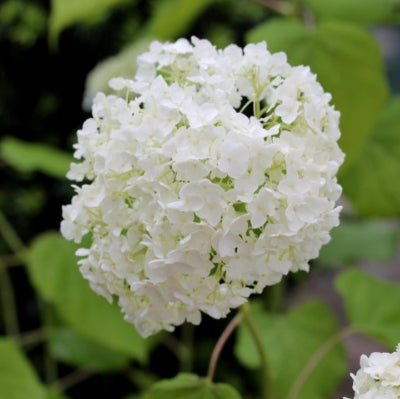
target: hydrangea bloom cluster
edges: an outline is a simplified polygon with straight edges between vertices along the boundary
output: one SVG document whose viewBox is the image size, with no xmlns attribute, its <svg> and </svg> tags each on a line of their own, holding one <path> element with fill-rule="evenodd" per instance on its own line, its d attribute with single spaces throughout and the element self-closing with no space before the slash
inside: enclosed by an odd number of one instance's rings
<svg viewBox="0 0 400 399">
<path fill-rule="evenodd" d="M 353 389 L 355 393 L 354 399 L 396 399 L 400 398 L 400 343 L 394 353 L 381 353 L 377 352 L 373 353 L 368 357 L 363 354 L 360 359 L 360 368 L 355 375 L 351 375 L 353 379 Z"/>
<path fill-rule="evenodd" d="M 85 183 L 77 187 L 71 204 L 63 207 L 62 235 L 79 243 L 83 236 L 90 232 L 91 246 L 78 251 L 82 273 L 95 291 L 110 300 L 117 297 L 126 319 L 134 324 L 144 337 L 163 329 L 170 331 L 185 321 L 200 323 L 201 311 L 215 318 L 224 317 L 230 310 L 246 302 L 250 294 L 261 292 L 265 286 L 275 284 L 290 271 L 307 270 L 309 260 L 316 257 L 321 246 L 329 241 L 329 230 L 338 224 L 339 207 L 334 204 L 342 192 L 335 177 L 344 156 L 337 144 L 340 133 L 338 126 L 339 114 L 329 103 L 331 96 L 325 92 L 307 66 L 291 67 L 284 53 L 271 54 L 264 43 L 247 45 L 244 50 L 233 44 L 219 51 L 207 41 L 194 38 L 190 42 L 182 38 L 174 43 L 152 42 L 149 51 L 138 58 L 138 71 L 133 79 L 117 78 L 109 81 L 117 95 L 97 94 L 92 110 L 93 115 L 78 132 L 75 157 L 82 161 L 71 165 L 68 178 Z"/>
</svg>

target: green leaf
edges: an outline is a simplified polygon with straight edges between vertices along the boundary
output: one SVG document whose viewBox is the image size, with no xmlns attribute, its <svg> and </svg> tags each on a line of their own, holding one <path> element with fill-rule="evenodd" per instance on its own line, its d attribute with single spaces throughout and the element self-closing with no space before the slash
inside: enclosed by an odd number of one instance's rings
<svg viewBox="0 0 400 399">
<path fill-rule="evenodd" d="M 332 93 L 334 106 L 341 112 L 341 126 L 342 136 L 339 143 L 347 156 L 342 172 L 355 160 L 361 151 L 367 138 L 371 135 L 378 115 L 387 96 L 388 88 L 384 72 L 382 56 L 378 45 L 370 33 L 362 27 L 354 24 L 336 21 L 322 21 L 314 27 L 309 27 L 297 20 L 289 20 L 275 19 L 257 27 L 247 35 L 247 40 L 253 42 L 266 41 L 271 52 L 285 51 L 291 64 L 295 65 L 302 64 L 309 65 L 326 91 Z"/>
<path fill-rule="evenodd" d="M 78 248 L 76 244 L 66 241 L 59 233 L 44 233 L 33 242 L 28 255 L 28 269 L 31 281 L 43 298 L 54 305 L 57 311 L 67 324 L 83 337 L 105 347 L 127 354 L 141 361 L 146 361 L 149 342 L 142 339 L 131 324 L 125 322 L 119 308 L 116 304 L 111 305 L 103 298 L 99 296 L 90 289 L 88 283 L 80 274 L 75 253 Z"/>
<path fill-rule="evenodd" d="M 287 314 L 281 315 L 267 313 L 253 303 L 250 312 L 258 330 L 262 332 L 262 339 L 265 349 L 275 395 L 280 398 L 286 398 L 296 380 L 310 359 L 324 344 L 338 333 L 337 323 L 329 308 L 323 304 L 315 301 L 307 303 L 296 308 Z M 346 367 L 342 345 L 337 345 L 324 357 L 306 381 L 297 399 L 318 399 L 330 397 L 334 392 L 346 371 Z M 242 323 L 240 327 L 235 349 L 235 353 L 239 360 L 247 367 L 256 367 L 260 365 L 260 359 L 252 337 L 246 325 Z"/>
<path fill-rule="evenodd" d="M 45 32 L 47 23 L 47 18 L 43 9 L 39 6 L 31 2 L 31 3 L 15 0 L 9 0 L 0 5 L 0 26 L 2 26 L 2 34 L 4 39 L 4 33 L 8 31 L 12 41 L 24 46 L 32 46 L 38 38 Z"/>
<path fill-rule="evenodd" d="M 33 369 L 23 354 L 12 340 L 5 339 L 0 339 L 0 397 L 6 399 L 47 399 L 47 393 L 45 389 L 39 381 Z"/>
<path fill-rule="evenodd" d="M 399 182 L 400 170 L 400 97 L 393 97 L 381 113 L 374 132 L 357 160 L 346 172 L 341 179 L 345 194 L 361 216 L 390 217 L 400 215 L 400 186 Z"/>
<path fill-rule="evenodd" d="M 87 369 L 97 372 L 108 372 L 118 370 L 124 368 L 129 362 L 129 356 L 119 352 L 109 349 L 83 338 L 71 329 L 64 327 L 58 327 L 52 335 L 50 341 L 50 348 L 53 356 L 58 360 L 70 365 Z"/>
<path fill-rule="evenodd" d="M 317 19 L 334 19 L 351 21 L 353 22 L 367 24 L 373 24 L 400 21 L 400 0 L 331 0 L 327 1 L 315 0 L 303 0 L 303 4 L 310 9 Z"/>
<path fill-rule="evenodd" d="M 186 32 L 198 15 L 205 10 L 207 6 L 211 4 L 213 0 L 162 0 L 155 3 L 156 7 L 146 29 L 147 34 L 161 40 L 171 40 L 177 38 Z"/>
<path fill-rule="evenodd" d="M 398 243 L 399 233 L 399 229 L 384 225 L 376 221 L 370 220 L 363 221 L 342 221 L 340 225 L 331 231 L 331 241 L 325 246 L 321 250 L 318 260 L 319 263 L 332 265 L 345 264 L 351 264 L 358 260 L 383 261 L 387 261 L 391 259 L 395 256 Z"/>
<path fill-rule="evenodd" d="M 398 344 L 400 335 L 400 284 L 390 283 L 374 277 L 362 271 L 353 268 L 340 274 L 336 281 L 336 288 L 342 297 L 347 315 L 353 327 L 358 331 L 378 340 L 392 348 Z"/>
<path fill-rule="evenodd" d="M 191 374 L 183 373 L 172 379 L 160 381 L 153 385 L 144 395 L 142 399 L 240 399 L 241 397 L 239 393 L 232 387 L 226 384 L 217 384 L 211 383 L 205 379 Z"/>
<path fill-rule="evenodd" d="M 57 178 L 64 178 L 69 168 L 69 166 L 72 160 L 72 156 L 61 151 L 44 144 L 26 142 L 12 137 L 4 137 L 0 142 L 0 155 L 6 162 L 19 171 L 24 172 L 31 172 L 38 171 Z"/>
<path fill-rule="evenodd" d="M 77 23 L 92 23 L 104 15 L 107 11 L 120 4 L 127 2 L 128 0 L 59 0 L 51 0 L 51 11 L 49 19 L 49 40 L 52 47 L 56 44 L 59 34 L 66 28 Z"/>
</svg>

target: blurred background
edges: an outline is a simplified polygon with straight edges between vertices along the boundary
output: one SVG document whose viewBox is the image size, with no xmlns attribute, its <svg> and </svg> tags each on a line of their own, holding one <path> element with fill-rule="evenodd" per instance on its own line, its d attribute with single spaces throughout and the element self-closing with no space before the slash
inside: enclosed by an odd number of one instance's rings
<svg viewBox="0 0 400 399">
<path fill-rule="evenodd" d="M 193 35 L 208 39 L 219 48 L 234 42 L 239 45 L 266 40 L 271 51 L 287 51 L 290 63 L 310 65 L 342 114 L 342 147 L 347 155 L 339 179 L 344 188 L 342 225 L 333 232 L 333 239 L 322 251 L 319 259 L 313 262 L 310 275 L 289 276 L 280 290 L 267 290 L 261 297 L 270 312 L 285 311 L 311 298 L 324 299 L 342 325 L 347 323 L 348 315 L 343 308 L 343 301 L 331 283 L 342 270 L 355 265 L 371 274 L 396 282 L 400 281 L 399 233 L 400 193 L 400 1 L 394 0 L 286 0 L 1 0 L 0 5 L 0 296 L 1 305 L 0 334 L 13 337 L 26 357 L 26 365 L 46 387 L 45 395 L 24 397 L 82 398 L 91 396 L 133 399 L 157 379 L 173 377 L 179 370 L 186 369 L 204 375 L 211 350 L 227 321 L 206 319 L 199 328 L 181 327 L 173 334 L 146 342 L 146 354 L 141 357 L 135 351 L 118 357 L 123 348 L 112 344 L 107 349 L 107 339 L 93 343 L 96 339 L 69 316 L 64 317 L 61 302 L 67 299 L 55 299 L 41 285 L 42 276 L 59 262 L 57 255 L 65 253 L 57 235 L 61 218 L 61 206 L 70 202 L 73 191 L 65 177 L 72 155 L 77 130 L 90 115 L 91 100 L 97 91 L 108 91 L 107 81 L 114 76 L 132 77 L 135 72 L 135 57 L 146 49 L 152 40 L 172 40 Z M 234 340 L 226 347 L 216 379 L 233 384 L 247 399 L 256 398 L 256 374 L 236 352 Z M 349 370 L 358 369 L 359 354 L 389 347 L 390 340 L 373 340 L 357 334 L 347 341 L 346 351 Z M 333 398 L 352 395 L 347 371 L 338 377 L 336 387 L 322 388 Z M 0 373 L 8 360 L 0 353 Z M 101 350 L 94 344 L 101 346 L 105 353 L 98 359 L 93 355 Z M 308 399 L 328 398 L 314 392 Z M 400 327 L 396 324 L 396 333 L 400 342 Z M 0 397 L 7 399 L 2 392 L 0 375 Z"/>
</svg>

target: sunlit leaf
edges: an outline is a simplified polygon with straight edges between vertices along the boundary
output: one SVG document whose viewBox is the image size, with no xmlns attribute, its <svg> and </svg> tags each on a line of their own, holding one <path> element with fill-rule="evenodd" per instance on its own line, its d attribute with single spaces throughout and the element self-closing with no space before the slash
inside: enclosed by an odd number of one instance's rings
<svg viewBox="0 0 400 399">
<path fill-rule="evenodd" d="M 360 270 L 352 269 L 342 273 L 336 280 L 336 287 L 343 299 L 347 315 L 353 327 L 358 331 L 378 340 L 392 348 L 398 344 L 400 339 L 400 284 L 384 281 L 374 277 Z"/>
<path fill-rule="evenodd" d="M 241 397 L 237 391 L 232 387 L 226 384 L 215 384 L 208 381 L 195 375 L 183 373 L 172 379 L 161 381 L 155 384 L 144 394 L 142 399 L 240 399 Z"/>
<path fill-rule="evenodd" d="M 35 287 L 45 300 L 53 304 L 60 315 L 67 323 L 71 327 L 84 337 L 98 344 L 132 356 L 140 360 L 146 360 L 149 343 L 141 338 L 131 324 L 124 321 L 122 313 L 116 304 L 111 305 L 103 298 L 95 294 L 89 287 L 87 281 L 83 279 L 79 271 L 75 254 L 79 246 L 64 239 L 57 233 L 45 233 L 35 240 L 30 249 L 28 260 L 28 268 L 31 279 Z"/>
<path fill-rule="evenodd" d="M 341 182 L 344 188 L 344 192 L 361 216 L 389 217 L 400 215 L 400 186 L 399 182 L 400 170 L 400 97 L 394 97 L 388 103 L 380 115 L 375 131 L 358 158 L 342 177 Z"/>
<path fill-rule="evenodd" d="M 350 264 L 358 260 L 385 261 L 392 259 L 396 253 L 399 236 L 399 229 L 389 226 L 385 226 L 376 221 L 367 220 L 363 221 L 342 221 L 339 226 L 332 230 L 331 235 L 331 241 L 325 246 L 321 250 L 318 260 L 320 263 L 333 265 L 344 264 Z"/>
<path fill-rule="evenodd" d="M 337 323 L 329 308 L 320 302 L 310 302 L 296 308 L 289 313 L 280 315 L 267 313 L 259 306 L 252 305 L 251 314 L 258 329 L 262 334 L 262 341 L 264 345 L 273 386 L 276 397 L 286 398 L 296 380 L 313 355 L 329 340 L 338 333 Z M 297 399 L 318 399 L 331 397 L 346 370 L 344 355 L 341 345 L 337 345 L 322 359 L 306 381 Z M 256 367 L 260 365 L 260 358 L 253 339 L 246 325 L 242 323 L 239 329 L 238 339 L 235 348 L 235 353 L 240 361 L 247 367 Z"/>
<path fill-rule="evenodd" d="M 155 3 L 155 8 L 152 16 L 150 20 L 146 31 L 149 35 L 161 40 L 170 40 L 175 39 L 186 32 L 196 17 L 209 5 L 214 1 L 210 0 L 161 0 Z"/>
<path fill-rule="evenodd" d="M 52 354 L 56 359 L 66 364 L 99 372 L 115 371 L 125 367 L 130 360 L 128 356 L 120 352 L 114 351 L 83 338 L 72 330 L 65 327 L 58 327 L 51 336 L 50 347 Z"/>
<path fill-rule="evenodd" d="M 20 140 L 13 137 L 5 137 L 0 142 L 0 154 L 3 160 L 19 171 L 26 172 L 30 172 L 39 171 L 48 175 L 59 178 L 65 177 L 72 159 L 72 156 L 45 144 L 36 143 L 32 143 Z"/>
<path fill-rule="evenodd" d="M 66 28 L 77 23 L 89 23 L 94 21 L 105 14 L 107 11 L 120 4 L 125 3 L 129 0 L 60 0 L 51 0 L 51 11 L 49 19 L 49 37 L 50 43 L 54 46 L 60 33 Z"/>
<path fill-rule="evenodd" d="M 295 65 L 302 64 L 309 65 L 326 91 L 332 93 L 334 106 L 341 112 L 341 126 L 342 136 L 339 143 L 346 154 L 346 159 L 342 171 L 354 161 L 362 150 L 366 140 L 372 133 L 379 113 L 387 96 L 388 89 L 383 67 L 382 56 L 378 45 L 372 35 L 365 29 L 355 24 L 336 21 L 322 21 L 315 26 L 308 26 L 297 20 L 290 20 L 276 19 L 260 25 L 250 32 L 247 37 L 248 41 L 253 42 L 266 41 L 271 52 L 285 51 L 291 64 Z"/>
<path fill-rule="evenodd" d="M 373 24 L 398 21 L 400 20 L 400 0 L 331 0 L 327 1 L 315 0 L 303 0 L 303 4 L 309 8 L 317 18 L 323 19 L 324 18 L 353 21 L 358 23 Z"/>
<path fill-rule="evenodd" d="M 9 399 L 23 399 L 27 398 L 32 399 L 47 399 L 47 392 L 38 379 L 33 369 L 24 355 L 12 340 L 4 339 L 0 339 L 0 398 Z"/>
</svg>

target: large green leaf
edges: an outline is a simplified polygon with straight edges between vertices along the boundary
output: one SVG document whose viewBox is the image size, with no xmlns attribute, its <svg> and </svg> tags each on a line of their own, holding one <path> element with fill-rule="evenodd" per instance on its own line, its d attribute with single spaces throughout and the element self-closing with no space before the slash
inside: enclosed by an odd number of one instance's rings
<svg viewBox="0 0 400 399">
<path fill-rule="evenodd" d="M 190 374 L 183 373 L 172 379 L 160 381 L 153 385 L 144 395 L 142 399 L 240 399 L 241 397 L 237 391 L 232 387 L 226 384 L 216 384 L 208 382 L 206 379 Z"/>
<path fill-rule="evenodd" d="M 342 136 L 339 143 L 346 154 L 344 169 L 350 165 L 357 157 L 361 151 L 367 138 L 371 135 L 378 115 L 387 96 L 388 89 L 383 67 L 383 62 L 378 44 L 367 30 L 355 24 L 336 21 L 322 21 L 314 27 L 306 26 L 303 22 L 296 20 L 275 19 L 261 25 L 250 31 L 247 37 L 248 41 L 256 43 L 265 39 L 271 52 L 285 51 L 291 64 L 295 65 L 302 64 L 309 65 L 326 91 L 332 93 L 334 106 L 341 112 L 341 126 Z"/>
<path fill-rule="evenodd" d="M 95 0 L 97 1 L 89 0 L 51 0 L 51 11 L 49 19 L 49 40 L 52 45 L 56 44 L 59 34 L 66 28 L 77 23 L 89 23 L 94 21 L 99 18 L 115 6 L 128 1 L 129 0 Z"/>
<path fill-rule="evenodd" d="M 260 306 L 252 306 L 251 314 L 259 331 L 262 331 L 262 339 L 266 353 L 274 391 L 277 397 L 286 398 L 296 380 L 313 355 L 330 339 L 338 333 L 337 323 L 328 307 L 319 302 L 310 302 L 296 308 L 287 314 L 282 315 L 270 314 L 262 310 Z M 331 397 L 346 370 L 343 348 L 339 345 L 328 352 L 305 382 L 305 383 L 297 399 L 319 399 Z M 260 363 L 260 359 L 252 337 L 246 326 L 243 322 L 239 329 L 238 339 L 235 348 L 235 352 L 240 361 L 247 367 L 257 367 Z"/>
<path fill-rule="evenodd" d="M 207 6 L 213 2 L 212 0 L 162 0 L 155 3 L 155 9 L 146 29 L 146 34 L 147 34 L 160 40 L 170 40 L 175 39 L 184 34 L 191 25 L 193 21 L 201 12 L 205 10 Z"/>
<path fill-rule="evenodd" d="M 310 9 L 317 19 L 321 19 L 325 18 L 351 21 L 359 23 L 372 24 L 399 21 L 400 19 L 400 0 L 331 0 L 327 1 L 315 0 L 302 0 L 303 4 Z"/>
<path fill-rule="evenodd" d="M 0 398 L 9 399 L 47 399 L 47 393 L 45 389 L 41 384 L 31 366 L 23 354 L 15 344 L 15 343 L 7 339 L 0 339 Z"/>
<path fill-rule="evenodd" d="M 60 315 L 71 327 L 84 337 L 98 344 L 130 355 L 142 361 L 146 360 L 149 342 L 140 337 L 132 325 L 124 321 L 122 314 L 116 304 L 111 305 L 107 303 L 105 299 L 95 294 L 81 275 L 78 268 L 75 252 L 78 248 L 76 244 L 66 241 L 59 233 L 45 233 L 35 240 L 30 249 L 28 256 L 28 268 L 31 280 L 44 299 L 53 304 Z"/>
<path fill-rule="evenodd" d="M 398 227 L 386 226 L 379 222 L 371 220 L 365 220 L 361 221 L 342 221 L 340 225 L 331 231 L 331 240 L 327 245 L 322 248 L 318 258 L 318 262 L 329 265 L 350 264 L 358 260 L 385 261 L 392 259 L 396 253 L 399 236 L 399 231 Z"/>
<path fill-rule="evenodd" d="M 342 273 L 336 280 L 336 287 L 343 299 L 347 315 L 353 327 L 358 331 L 377 339 L 391 348 L 395 347 L 399 343 L 400 337 L 400 284 L 387 282 L 371 276 L 363 271 L 355 269 L 351 269 Z"/>
<path fill-rule="evenodd" d="M 400 215 L 400 186 L 399 182 L 400 170 L 400 97 L 394 97 L 388 103 L 381 114 L 373 134 L 357 160 L 342 177 L 341 181 L 345 193 L 361 216 L 373 216 L 390 217 Z"/>
<path fill-rule="evenodd" d="M 23 172 L 28 172 L 39 171 L 54 177 L 60 178 L 65 177 L 72 159 L 72 156 L 57 149 L 44 144 L 26 142 L 13 137 L 4 137 L 0 142 L 0 155 L 6 162 L 16 169 Z"/>
<path fill-rule="evenodd" d="M 126 366 L 130 360 L 129 356 L 122 353 L 107 348 L 81 337 L 77 333 L 70 329 L 65 327 L 58 327 L 52 335 L 50 341 L 50 348 L 53 356 L 58 360 L 70 365 L 95 371 L 96 372 L 106 372 L 118 370 Z"/>
</svg>

